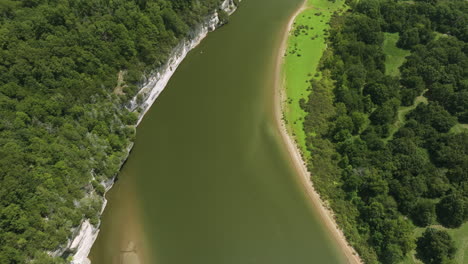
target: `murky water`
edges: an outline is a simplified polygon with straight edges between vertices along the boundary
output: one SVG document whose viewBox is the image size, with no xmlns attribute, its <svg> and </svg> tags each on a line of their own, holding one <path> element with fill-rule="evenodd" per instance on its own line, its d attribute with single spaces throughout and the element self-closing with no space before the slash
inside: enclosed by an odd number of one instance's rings
<svg viewBox="0 0 468 264">
<path fill-rule="evenodd" d="M 142 263 L 175 264 L 298 264 L 309 263 L 326 264 L 343 263 L 343 258 L 313 211 L 291 165 L 274 122 L 273 102 L 274 65 L 282 34 L 289 17 L 300 4 L 301 0 L 244 0 L 238 10 L 231 18 L 230 24 L 210 34 L 183 62 L 163 92 L 138 128 L 135 147 L 123 169 L 118 182 L 108 195 L 109 203 L 103 218 L 102 229 L 91 255 L 93 264 L 136 263 L 135 254 L 139 256 Z"/>
</svg>

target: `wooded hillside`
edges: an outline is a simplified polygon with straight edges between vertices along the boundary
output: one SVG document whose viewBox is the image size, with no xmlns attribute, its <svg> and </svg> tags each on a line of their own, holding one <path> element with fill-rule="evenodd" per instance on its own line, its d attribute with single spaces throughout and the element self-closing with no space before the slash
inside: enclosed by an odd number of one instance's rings
<svg viewBox="0 0 468 264">
<path fill-rule="evenodd" d="M 127 152 L 126 148 L 133 139 L 135 132 L 136 115 L 127 111 L 124 106 L 135 94 L 143 73 L 155 69 L 166 61 L 170 52 L 181 39 L 187 36 L 188 31 L 204 17 L 218 8 L 221 0 L 81 0 L 77 1 L 61 0 L 1 0 L 0 5 L 0 263 L 64 263 L 65 259 L 57 258 L 52 260 L 45 252 L 57 250 L 71 236 L 71 229 L 79 224 L 83 218 L 89 218 L 93 224 L 97 224 L 104 188 L 101 183 L 114 177 Z M 119 92 L 114 92 L 119 72 L 125 72 L 124 79 L 125 84 Z"/>
</svg>

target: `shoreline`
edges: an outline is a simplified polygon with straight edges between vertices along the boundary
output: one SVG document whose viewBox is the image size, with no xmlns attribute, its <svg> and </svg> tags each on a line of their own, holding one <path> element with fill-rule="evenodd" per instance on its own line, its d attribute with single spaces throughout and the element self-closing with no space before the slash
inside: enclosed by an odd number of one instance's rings
<svg viewBox="0 0 468 264">
<path fill-rule="evenodd" d="M 307 168 L 306 164 L 303 159 L 300 151 L 294 138 L 288 132 L 283 117 L 283 109 L 285 100 L 284 82 L 285 78 L 283 71 L 284 59 L 284 55 L 287 48 L 288 38 L 294 22 L 298 15 L 307 8 L 307 0 L 304 0 L 300 7 L 292 14 L 282 35 L 280 47 L 276 57 L 274 88 L 274 117 L 283 142 L 295 169 L 298 174 L 298 178 L 305 189 L 311 206 L 320 217 L 320 220 L 331 234 L 332 238 L 345 257 L 347 263 L 356 264 L 361 264 L 363 263 L 359 256 L 352 246 L 348 242 L 344 234 L 335 221 L 333 211 L 325 206 L 325 204 L 316 190 L 311 179 L 311 175 Z"/>
<path fill-rule="evenodd" d="M 114 250 L 115 255 L 113 257 L 114 263 L 129 264 L 135 264 L 154 263 L 155 253 L 150 251 L 148 247 L 147 248 L 149 238 L 145 237 L 144 228 L 144 224 L 141 220 L 142 211 L 141 204 L 138 200 L 135 187 L 134 182 L 126 180 L 127 181 L 118 182 L 117 185 L 126 184 L 126 189 L 116 187 L 124 192 L 119 192 L 119 196 L 114 193 L 113 192 L 109 198 L 114 201 L 114 208 L 119 208 L 117 214 L 113 214 L 115 219 L 110 223 L 106 223 L 111 226 L 120 225 L 120 226 L 125 225 L 124 229 L 117 233 L 111 233 L 110 239 L 108 238 L 99 242 L 98 247 L 94 249 L 102 250 L 102 244 L 110 245 L 113 248 L 118 250 Z M 92 263 L 100 263 L 101 259 L 96 258 L 92 253 L 88 257 Z M 105 232 L 109 233 L 109 227 Z M 123 172 L 125 176 L 128 173 Z"/>
<path fill-rule="evenodd" d="M 205 20 L 195 27 L 191 33 L 191 38 L 182 40 L 172 51 L 167 62 L 161 67 L 150 73 L 146 81 L 142 84 L 137 93 L 130 101 L 127 107 L 130 111 L 135 112 L 139 107 L 142 111 L 138 112 L 138 119 L 135 128 L 138 126 L 147 112 L 164 89 L 178 67 L 192 49 L 196 48 L 207 35 L 221 26 L 217 9 L 212 14 L 207 16 Z M 113 186 L 116 178 L 127 159 L 134 145 L 133 141 L 127 148 L 127 152 L 126 156 L 123 160 L 117 173 L 113 178 L 103 183 L 106 190 L 103 199 L 103 203 L 100 215 L 100 221 L 97 227 L 91 225 L 89 219 L 83 219 L 81 223 L 73 232 L 74 234 L 69 238 L 65 247 L 61 248 L 54 252 L 48 252 L 52 256 L 59 256 L 68 250 L 73 252 L 72 257 L 71 264 L 92 264 L 88 256 L 99 234 L 100 230 L 101 218 L 108 202 L 105 195 Z M 231 15 L 237 10 L 237 6 L 233 0 L 224 0 L 221 4 L 219 8 Z M 137 102 L 138 95 L 142 95 L 142 102 Z"/>
<path fill-rule="evenodd" d="M 223 25 L 220 22 L 217 9 L 213 14 L 207 17 L 204 22 L 200 23 L 191 30 L 189 38 L 184 39 L 172 50 L 168 60 L 165 64 L 150 73 L 135 96 L 131 100 L 127 108 L 132 112 L 138 113 L 138 118 L 136 126 L 138 126 L 146 114 L 159 96 L 163 91 L 180 64 L 182 63 L 191 50 L 197 47 L 207 35 Z M 218 9 L 225 11 L 230 16 L 237 10 L 237 6 L 233 0 L 224 0 Z M 140 104 L 138 101 L 140 95 L 143 100 Z M 240 4 L 241 0 L 238 1 Z"/>
</svg>

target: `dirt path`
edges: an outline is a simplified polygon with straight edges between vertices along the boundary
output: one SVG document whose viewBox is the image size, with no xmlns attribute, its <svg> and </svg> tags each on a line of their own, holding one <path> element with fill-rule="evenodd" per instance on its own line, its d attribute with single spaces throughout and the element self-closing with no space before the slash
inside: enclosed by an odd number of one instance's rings
<svg viewBox="0 0 468 264">
<path fill-rule="evenodd" d="M 308 8 L 307 1 L 304 1 L 301 7 L 291 16 L 287 26 L 284 30 L 282 41 L 276 60 L 275 98 L 275 118 L 284 143 L 289 153 L 295 168 L 300 176 L 300 180 L 308 195 L 312 206 L 318 214 L 345 256 L 347 263 L 358 264 L 362 264 L 362 261 L 353 248 L 348 243 L 343 233 L 336 223 L 331 210 L 327 208 L 317 192 L 316 191 L 310 179 L 310 174 L 297 146 L 294 140 L 288 133 L 284 122 L 282 118 L 283 116 L 282 110 L 285 99 L 284 84 L 284 78 L 282 68 L 284 61 L 283 56 L 286 50 L 289 33 L 293 25 L 295 18 L 304 10 Z"/>
</svg>

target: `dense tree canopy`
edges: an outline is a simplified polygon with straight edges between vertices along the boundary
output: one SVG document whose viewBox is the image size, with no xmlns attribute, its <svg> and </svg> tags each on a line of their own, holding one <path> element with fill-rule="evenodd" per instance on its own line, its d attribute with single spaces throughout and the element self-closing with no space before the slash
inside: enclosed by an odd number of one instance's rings
<svg viewBox="0 0 468 264">
<path fill-rule="evenodd" d="M 417 257 L 427 264 L 448 264 L 452 263 L 456 250 L 454 243 L 451 238 L 449 234 L 445 231 L 437 230 L 432 228 L 428 228 L 418 240 L 417 243 Z"/>
<path fill-rule="evenodd" d="M 115 176 L 133 138 L 136 116 L 124 107 L 135 94 L 142 75 L 163 64 L 180 39 L 188 36 L 189 29 L 219 6 L 221 0 L 141 0 L 105 1 L 83 0 L 79 1 L 59 0 L 1 0 L 0 8 L 0 263 L 63 263 L 59 257 L 53 260 L 45 253 L 54 251 L 64 244 L 71 235 L 71 230 L 79 225 L 83 218 L 89 218 L 93 224 L 97 224 L 104 191 L 102 183 Z M 119 72 L 124 73 L 125 84 L 121 92 L 114 92 Z"/>
<path fill-rule="evenodd" d="M 406 1 L 362 0 L 348 2 L 350 9 L 332 18 L 327 50 L 322 59 L 320 68 L 323 77 L 311 80 L 311 93 L 308 99 L 301 101 L 302 108 L 308 113 L 304 121 L 307 143 L 311 156 L 308 162 L 314 183 L 320 193 L 329 200 L 346 235 L 366 263 L 399 263 L 416 245 L 413 235 L 414 225 L 425 227 L 439 223 L 449 228 L 457 227 L 467 221 L 468 173 L 468 132 L 452 130 L 456 125 L 467 123 L 468 67 L 466 28 L 468 16 L 468 3 L 464 1 Z M 399 69 L 401 74 L 397 77 L 385 75 L 385 57 L 382 46 L 385 32 L 399 34 L 398 46 L 412 51 Z M 431 251 L 426 244 L 428 233 L 433 234 L 447 245 L 447 250 L 441 247 L 442 252 L 433 252 L 448 259 L 454 256 L 449 234 L 428 230 L 418 244 L 418 252 Z M 421 258 L 427 263 L 447 263 L 433 262 L 428 258 Z"/>
<path fill-rule="evenodd" d="M 458 194 L 450 194 L 450 195 L 443 197 L 437 205 L 437 215 L 440 223 L 448 227 L 459 227 L 464 222 L 468 219 L 468 199 L 462 195 Z"/>
</svg>

